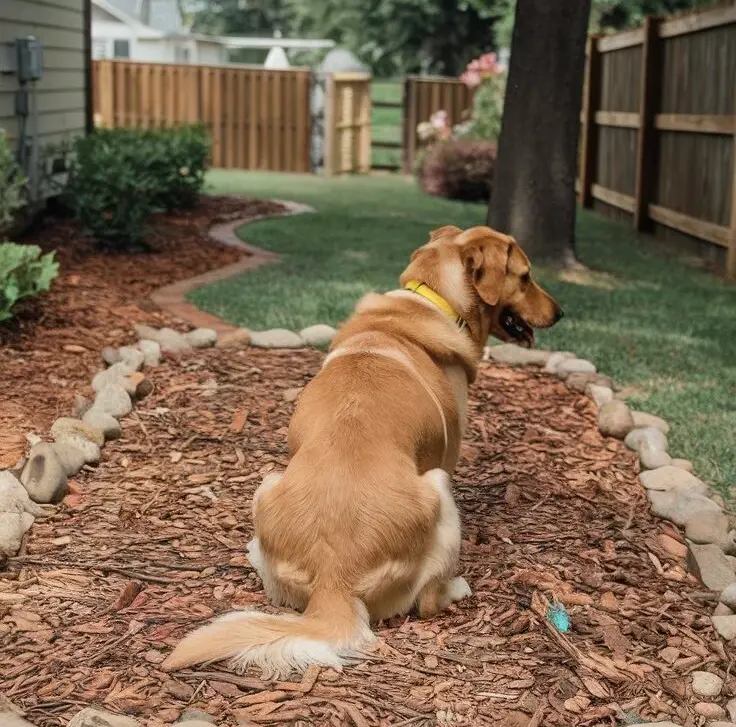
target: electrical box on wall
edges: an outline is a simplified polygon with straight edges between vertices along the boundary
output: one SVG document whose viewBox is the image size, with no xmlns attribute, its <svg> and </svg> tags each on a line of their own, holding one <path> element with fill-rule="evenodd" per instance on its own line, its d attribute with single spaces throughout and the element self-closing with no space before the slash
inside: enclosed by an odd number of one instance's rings
<svg viewBox="0 0 736 727">
<path fill-rule="evenodd" d="M 41 41 L 34 37 L 30 36 L 25 38 L 16 39 L 17 59 L 17 75 L 19 83 L 26 83 L 40 80 L 43 73 L 43 49 Z"/>
</svg>

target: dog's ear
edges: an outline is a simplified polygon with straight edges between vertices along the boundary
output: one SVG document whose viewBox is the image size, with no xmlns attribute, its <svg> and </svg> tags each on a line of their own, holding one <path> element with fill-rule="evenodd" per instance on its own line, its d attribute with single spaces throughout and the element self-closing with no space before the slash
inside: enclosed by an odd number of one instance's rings
<svg viewBox="0 0 736 727">
<path fill-rule="evenodd" d="M 495 306 L 499 302 L 507 272 L 508 261 L 511 249 L 514 242 L 513 238 L 496 233 L 485 227 L 477 227 L 467 230 L 455 240 L 460 245 L 462 258 L 472 284 L 483 301 L 490 306 Z"/>
<path fill-rule="evenodd" d="M 449 236 L 455 237 L 463 232 L 461 229 L 455 226 L 451 225 L 445 225 L 430 232 L 429 242 L 432 242 L 440 238 L 440 237 Z"/>
</svg>

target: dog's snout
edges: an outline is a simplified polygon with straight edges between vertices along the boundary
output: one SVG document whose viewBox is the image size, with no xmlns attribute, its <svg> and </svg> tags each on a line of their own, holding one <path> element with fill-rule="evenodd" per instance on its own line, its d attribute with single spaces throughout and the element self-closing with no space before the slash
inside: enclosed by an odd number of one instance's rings
<svg viewBox="0 0 736 727">
<path fill-rule="evenodd" d="M 564 317 L 564 311 L 558 306 L 555 314 L 554 323 L 556 323 L 561 319 Z"/>
</svg>

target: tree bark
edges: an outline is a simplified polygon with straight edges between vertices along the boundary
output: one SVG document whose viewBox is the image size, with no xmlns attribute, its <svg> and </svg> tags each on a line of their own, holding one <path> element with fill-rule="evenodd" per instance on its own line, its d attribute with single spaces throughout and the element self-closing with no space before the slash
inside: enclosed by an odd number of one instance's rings
<svg viewBox="0 0 736 727">
<path fill-rule="evenodd" d="M 498 156 L 488 217 L 491 226 L 515 237 L 533 261 L 563 267 L 575 263 L 575 223 L 576 205 L 575 184 L 586 39 L 591 0 L 518 0 L 516 10 Z"/>
</svg>

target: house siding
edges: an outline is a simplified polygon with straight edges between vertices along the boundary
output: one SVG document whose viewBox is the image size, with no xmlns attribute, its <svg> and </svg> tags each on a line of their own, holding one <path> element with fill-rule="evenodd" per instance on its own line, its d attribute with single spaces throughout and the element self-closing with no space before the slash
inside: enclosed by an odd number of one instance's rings
<svg viewBox="0 0 736 727">
<path fill-rule="evenodd" d="M 17 38 L 32 35 L 43 43 L 44 64 L 43 77 L 35 86 L 35 100 L 38 110 L 38 122 L 39 142 L 41 146 L 84 133 L 86 120 L 85 111 L 86 88 L 85 61 L 84 0 L 0 0 L 0 44 L 11 42 Z M 17 140 L 18 124 L 14 109 L 17 80 L 14 75 L 0 75 L 0 127 L 6 131 L 11 142 Z"/>
</svg>

